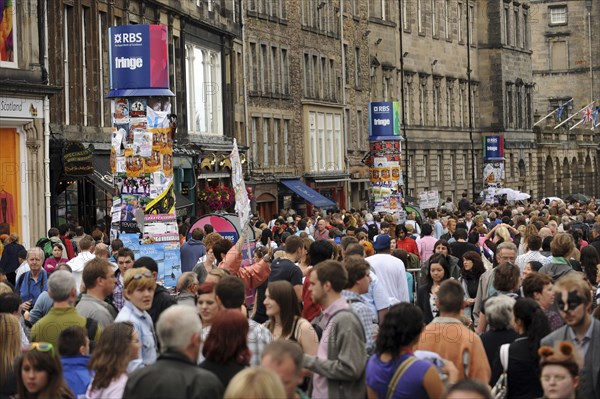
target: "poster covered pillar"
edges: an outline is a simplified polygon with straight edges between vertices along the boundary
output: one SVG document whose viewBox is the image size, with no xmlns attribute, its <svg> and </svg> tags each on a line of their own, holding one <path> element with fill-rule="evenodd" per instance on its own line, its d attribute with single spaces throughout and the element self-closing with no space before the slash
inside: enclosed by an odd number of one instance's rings
<svg viewBox="0 0 600 399">
<path fill-rule="evenodd" d="M 369 108 L 369 133 L 370 151 L 368 155 L 367 163 L 370 168 L 370 178 L 369 197 L 370 207 L 373 212 L 379 212 L 398 213 L 402 219 L 403 211 L 401 204 L 402 195 L 401 144 L 402 139 L 401 132 L 401 102 L 371 102 Z"/>
<path fill-rule="evenodd" d="M 487 203 L 492 203 L 496 202 L 496 192 L 504 186 L 505 176 L 504 138 L 505 137 L 496 135 L 494 136 L 483 136 L 483 189 L 482 196 Z"/>
<path fill-rule="evenodd" d="M 110 91 L 107 96 L 111 100 L 112 129 L 110 162 L 114 180 L 114 191 L 111 228 L 111 239 L 120 238 L 126 246 L 133 250 L 136 257 L 149 256 L 158 263 L 159 271 L 157 280 L 168 287 L 174 287 L 181 272 L 178 228 L 176 218 L 173 173 L 173 141 L 176 125 L 172 109 L 171 99 L 174 95 L 169 88 L 168 32 L 165 25 L 129 25 L 109 28 L 110 51 Z"/>
</svg>

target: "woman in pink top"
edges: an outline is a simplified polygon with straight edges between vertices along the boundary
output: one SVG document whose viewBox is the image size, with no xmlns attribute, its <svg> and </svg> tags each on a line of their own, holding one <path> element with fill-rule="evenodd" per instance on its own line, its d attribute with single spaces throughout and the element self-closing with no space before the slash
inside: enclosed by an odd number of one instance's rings
<svg viewBox="0 0 600 399">
<path fill-rule="evenodd" d="M 53 273 L 58 265 L 63 263 L 67 263 L 69 260 L 63 256 L 63 248 L 61 244 L 55 243 L 52 248 L 52 257 L 47 258 L 43 267 L 45 271 L 49 274 Z"/>
<path fill-rule="evenodd" d="M 130 362 L 138 358 L 142 344 L 132 323 L 128 322 L 119 322 L 110 325 L 103 331 L 101 337 L 97 342 L 92 356 L 89 363 L 89 368 L 95 372 L 93 379 L 87 390 L 86 395 L 86 399 L 118 398 L 122 397 L 128 377 L 127 368 Z"/>
<path fill-rule="evenodd" d="M 417 244 L 419 252 L 421 262 L 422 266 L 424 266 L 433 253 L 435 248 L 435 244 L 437 240 L 433 235 L 433 227 L 429 224 L 424 224 L 422 228 L 422 237 L 417 240 Z"/>
</svg>

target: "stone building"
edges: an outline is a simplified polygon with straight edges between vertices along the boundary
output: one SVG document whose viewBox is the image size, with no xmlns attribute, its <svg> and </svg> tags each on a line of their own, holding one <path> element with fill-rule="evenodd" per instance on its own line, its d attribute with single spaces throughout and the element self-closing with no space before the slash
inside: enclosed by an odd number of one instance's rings
<svg viewBox="0 0 600 399">
<path fill-rule="evenodd" d="M 174 147 L 175 188 L 178 204 L 192 205 L 195 200 L 195 190 L 211 182 L 228 182 L 231 166 L 222 161 L 230 151 L 234 126 L 234 62 L 236 58 L 233 39 L 241 35 L 239 2 L 217 2 L 212 0 L 147 2 L 142 0 L 84 1 L 53 0 L 48 2 L 48 77 L 50 84 L 63 88 L 50 101 L 49 119 L 51 156 L 49 179 L 52 202 L 51 224 L 56 225 L 67 222 L 74 222 L 90 228 L 110 212 L 113 190 L 109 159 L 111 124 L 111 101 L 105 98 L 109 90 L 109 76 L 110 68 L 108 27 L 129 24 L 160 24 L 168 26 L 168 38 L 170 89 L 176 96 L 170 99 L 173 111 L 178 117 L 177 143 Z M 65 174 L 63 166 L 63 149 L 66 143 L 82 143 L 85 149 L 93 150 L 95 172 L 88 177 L 74 179 Z"/>
<path fill-rule="evenodd" d="M 482 137 L 488 135 L 502 135 L 505 139 L 505 156 L 507 165 L 521 165 L 519 173 L 507 166 L 506 184 L 534 194 L 537 189 L 526 180 L 523 170 L 535 170 L 534 139 L 531 129 L 532 74 L 528 24 L 529 5 L 527 1 L 521 2 L 448 0 L 442 1 L 404 0 L 397 3 L 378 0 L 371 0 L 369 21 L 371 57 L 371 101 L 403 101 L 404 166 L 407 184 L 406 194 L 413 197 L 420 191 L 438 191 L 441 200 L 449 197 L 456 201 L 464 190 L 473 198 L 483 189 L 482 170 L 483 166 Z"/>
<path fill-rule="evenodd" d="M 600 105 L 600 43 L 597 39 L 600 34 L 600 6 L 597 1 L 563 1 L 531 0 L 531 29 L 533 56 L 533 76 L 535 84 L 534 108 L 535 120 L 541 122 L 535 127 L 539 156 L 538 178 L 541 194 L 565 196 L 571 193 L 584 193 L 588 195 L 600 195 L 600 180 L 597 172 L 600 147 L 597 129 L 591 130 L 591 123 L 582 122 L 583 113 L 573 115 L 596 99 L 595 108 Z M 540 120 L 564 104 L 560 119 L 556 112 L 546 119 Z M 555 129 L 561 122 L 565 122 L 570 116 L 574 116 L 570 121 Z"/>
<path fill-rule="evenodd" d="M 258 213 L 268 219 L 280 209 L 291 207 L 303 213 L 311 210 L 311 203 L 279 183 L 287 178 L 301 179 L 320 194 L 334 201 L 341 207 L 360 206 L 366 194 L 367 177 L 364 166 L 360 161 L 366 153 L 368 103 L 369 99 L 367 20 L 368 5 L 365 0 L 343 1 L 290 0 L 286 1 L 249 0 L 244 11 L 243 46 L 245 50 L 245 68 L 237 72 L 238 82 L 246 82 L 246 110 L 240 97 L 235 117 L 239 121 L 247 120 L 247 126 L 235 130 L 238 140 L 249 147 L 250 181 Z"/>
<path fill-rule="evenodd" d="M 49 111 L 49 98 L 61 89 L 48 81 L 48 44 L 46 40 L 48 24 L 46 2 L 40 1 L 18 2 L 3 2 L 4 9 L 0 9 L 0 144 L 0 234 L 17 233 L 25 247 L 33 245 L 40 236 L 44 235 L 49 227 L 50 197 L 50 187 L 44 171 L 49 161 L 48 131 Z"/>
</svg>

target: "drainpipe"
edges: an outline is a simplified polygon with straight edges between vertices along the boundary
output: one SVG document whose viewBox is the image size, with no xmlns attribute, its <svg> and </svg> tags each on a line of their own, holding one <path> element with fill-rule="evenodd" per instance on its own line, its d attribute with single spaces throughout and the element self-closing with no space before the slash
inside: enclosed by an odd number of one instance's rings
<svg viewBox="0 0 600 399">
<path fill-rule="evenodd" d="M 246 49 L 245 24 L 245 6 L 244 8 L 245 1 L 240 0 L 240 21 L 242 37 L 242 56 L 243 78 L 243 88 L 242 86 L 244 102 L 244 130 L 246 143 L 248 147 L 248 155 L 246 165 L 248 173 L 251 173 L 251 161 L 255 154 L 252 153 L 252 143 L 250 142 L 250 138 L 248 124 L 249 120 L 248 115 L 248 93 L 247 86 L 248 76 L 247 72 Z"/>
<path fill-rule="evenodd" d="M 45 231 L 49 230 L 51 226 L 51 203 L 50 180 L 50 131 L 49 127 L 50 121 L 50 104 L 49 95 L 44 97 L 43 109 L 44 121 L 44 188 L 45 210 L 45 221 L 46 227 Z M 43 1 L 43 6 L 43 46 L 44 52 L 43 65 L 44 71 L 48 72 L 48 18 L 47 1 Z M 47 84 L 49 84 L 48 79 L 45 79 Z"/>
</svg>

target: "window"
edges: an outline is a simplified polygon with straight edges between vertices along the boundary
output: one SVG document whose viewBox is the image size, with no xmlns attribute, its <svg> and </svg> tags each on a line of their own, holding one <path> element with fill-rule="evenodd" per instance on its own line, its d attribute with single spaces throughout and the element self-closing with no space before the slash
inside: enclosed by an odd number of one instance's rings
<svg viewBox="0 0 600 399">
<path fill-rule="evenodd" d="M 357 110 L 356 113 L 356 140 L 358 145 L 358 149 L 363 148 L 363 134 L 362 125 L 363 123 L 362 118 L 362 114 L 363 114 L 362 110 Z"/>
<path fill-rule="evenodd" d="M 459 93 L 459 124 L 461 128 L 465 126 L 465 102 L 466 98 L 465 94 L 466 90 L 466 83 L 461 81 L 460 85 L 458 95 Z"/>
<path fill-rule="evenodd" d="M 258 163 L 258 130 L 259 118 L 257 117 L 252 117 L 251 120 L 251 136 L 252 160 L 255 165 Z"/>
<path fill-rule="evenodd" d="M 262 94 L 268 93 L 268 66 L 269 62 L 267 52 L 267 44 L 260 44 L 260 68 L 259 72 L 260 76 L 260 88 Z"/>
<path fill-rule="evenodd" d="M 437 9 L 436 2 L 439 0 L 431 0 L 431 4 L 432 24 L 432 33 L 433 37 L 437 37 L 438 35 L 438 30 L 437 17 L 438 17 L 437 13 Z"/>
<path fill-rule="evenodd" d="M 413 165 L 414 157 L 413 155 L 409 155 L 408 164 L 408 169 L 407 174 L 408 172 L 408 177 L 410 180 L 413 176 Z"/>
<path fill-rule="evenodd" d="M 361 88 L 360 79 L 360 47 L 355 47 L 354 58 L 355 63 L 354 68 L 354 73 L 355 87 L 359 89 Z"/>
<path fill-rule="evenodd" d="M 450 39 L 450 0 L 444 0 L 444 31 L 445 37 L 446 39 Z"/>
<path fill-rule="evenodd" d="M 193 44 L 186 44 L 186 62 L 187 68 L 186 72 L 187 96 L 187 123 L 189 132 L 199 134 L 223 135 L 222 94 L 220 52 L 197 46 Z"/>
<path fill-rule="evenodd" d="M 506 109 L 507 123 L 508 127 L 513 127 L 514 120 L 513 111 L 513 92 L 512 83 L 507 83 L 506 88 L 506 94 L 507 92 L 506 101 Z"/>
<path fill-rule="evenodd" d="M 278 47 L 271 46 L 270 71 L 271 81 L 271 93 L 276 94 L 281 94 L 281 87 L 279 79 L 281 75 L 279 70 L 280 66 L 278 52 Z"/>
<path fill-rule="evenodd" d="M 422 78 L 421 79 L 419 87 L 419 124 L 422 126 L 426 125 L 425 124 L 425 118 L 426 96 L 426 80 Z"/>
<path fill-rule="evenodd" d="M 442 179 L 441 173 L 443 164 L 442 156 L 441 155 L 437 155 L 436 157 L 435 174 L 435 180 L 438 181 Z"/>
<path fill-rule="evenodd" d="M 401 0 L 402 2 L 402 25 L 404 30 L 409 30 L 410 28 L 410 14 L 409 16 L 410 9 L 408 6 L 409 0 Z"/>
<path fill-rule="evenodd" d="M 514 21 L 513 23 L 514 27 L 513 32 L 514 30 L 514 46 L 517 47 L 521 46 L 520 39 L 520 31 L 519 16 L 519 12 L 518 8 L 515 7 L 513 14 L 514 14 Z"/>
<path fill-rule="evenodd" d="M 531 94 L 532 90 L 532 86 L 528 85 L 527 87 L 526 85 L 525 98 L 525 114 L 524 112 L 525 120 L 525 129 L 529 129 L 533 126 L 531 126 L 532 104 Z"/>
<path fill-rule="evenodd" d="M 429 162 L 428 155 L 424 154 L 423 157 L 423 174 L 424 178 L 427 178 L 427 172 L 429 169 Z"/>
<path fill-rule="evenodd" d="M 331 112 L 309 111 L 309 143 L 310 147 L 309 152 L 309 172 L 323 172 L 340 171 L 344 169 L 343 156 L 345 150 L 343 146 L 342 121 L 343 117 L 341 112 Z"/>
<path fill-rule="evenodd" d="M 369 7 L 370 18 L 371 17 L 384 20 L 390 20 L 390 0 L 370 0 Z"/>
<path fill-rule="evenodd" d="M 460 1 L 458 4 L 457 11 L 457 27 L 458 39 L 459 43 L 463 43 L 463 5 Z"/>
<path fill-rule="evenodd" d="M 504 30 L 503 28 L 504 36 L 504 40 L 506 45 L 510 45 L 510 13 L 508 5 L 504 5 Z"/>
<path fill-rule="evenodd" d="M 563 70 L 568 69 L 568 49 L 566 41 L 556 41 L 550 42 L 551 62 L 551 70 Z"/>
<path fill-rule="evenodd" d="M 523 48 L 526 50 L 529 50 L 528 26 L 528 14 L 529 13 L 525 12 L 523 13 L 522 24 Z"/>
<path fill-rule="evenodd" d="M 550 23 L 551 25 L 562 24 L 567 24 L 567 6 L 559 6 L 557 7 L 550 7 L 549 9 L 550 19 Z"/>
<path fill-rule="evenodd" d="M 281 151 L 280 144 L 280 119 L 274 118 L 273 121 L 273 164 L 276 165 L 280 165 L 280 158 L 279 156 Z"/>
<path fill-rule="evenodd" d="M 519 129 L 523 128 L 522 107 L 523 107 L 522 98 L 523 94 L 522 92 L 523 86 L 517 86 L 516 89 L 516 113 L 515 111 L 516 117 L 516 128 L 520 128 Z"/>
<path fill-rule="evenodd" d="M 305 53 L 304 56 L 304 93 L 305 97 L 310 97 L 311 93 L 311 71 L 310 73 L 311 67 L 310 69 L 309 55 Z"/>
<path fill-rule="evenodd" d="M 282 134 L 283 140 L 283 154 L 284 160 L 283 158 L 284 164 L 285 166 L 289 165 L 289 153 L 290 149 L 289 144 L 289 126 L 290 120 L 288 119 L 284 119 L 283 122 L 283 130 Z"/>
<path fill-rule="evenodd" d="M 288 50 L 283 48 L 281 50 L 281 74 L 282 90 L 282 94 L 289 95 L 289 71 Z"/>
<path fill-rule="evenodd" d="M 390 82 L 390 78 L 383 76 L 383 99 L 384 101 L 388 101 L 389 96 Z"/>
<path fill-rule="evenodd" d="M 418 32 L 419 34 L 423 34 L 424 33 L 423 28 L 423 17 L 422 0 L 417 0 L 417 14 Z"/>
<path fill-rule="evenodd" d="M 265 167 L 269 166 L 269 159 L 270 145 L 271 141 L 269 137 L 269 118 L 263 118 L 262 120 L 263 142 L 263 151 L 262 166 Z"/>
<path fill-rule="evenodd" d="M 257 44 L 250 41 L 250 55 L 249 53 L 250 60 L 249 64 L 250 66 L 249 70 L 250 92 L 257 92 L 259 87 L 258 80 L 258 59 Z"/>
<path fill-rule="evenodd" d="M 453 181 L 455 178 L 455 155 L 451 153 L 449 161 L 449 166 L 448 170 L 449 174 L 449 180 Z"/>
<path fill-rule="evenodd" d="M 412 76 L 405 73 L 404 80 L 404 96 L 405 102 L 404 106 L 405 112 L 405 119 L 406 117 L 405 123 L 410 126 L 412 122 L 413 106 L 412 108 L 413 98 L 413 93 Z"/>
<path fill-rule="evenodd" d="M 343 44 L 343 53 L 342 55 L 345 68 L 344 67 L 343 81 L 344 85 L 348 85 L 349 67 L 348 46 L 347 44 Z"/>
<path fill-rule="evenodd" d="M 441 108 L 441 78 L 434 78 L 433 97 L 433 106 L 434 126 L 440 126 Z"/>
<path fill-rule="evenodd" d="M 453 100 L 453 82 L 447 79 L 446 82 L 446 116 L 447 114 L 446 126 L 450 127 L 453 126 L 453 108 L 454 104 Z"/>
<path fill-rule="evenodd" d="M 461 178 L 464 179 L 468 178 L 467 177 L 467 166 L 468 168 L 467 156 L 465 155 L 462 156 L 463 162 L 463 167 L 461 168 L 462 174 Z"/>
<path fill-rule="evenodd" d="M 475 15 L 474 8 L 473 6 L 469 6 L 469 23 L 468 27 L 469 31 L 469 45 L 473 45 L 475 41 L 474 36 L 474 26 L 475 20 L 474 22 Z"/>
</svg>

